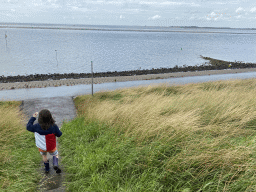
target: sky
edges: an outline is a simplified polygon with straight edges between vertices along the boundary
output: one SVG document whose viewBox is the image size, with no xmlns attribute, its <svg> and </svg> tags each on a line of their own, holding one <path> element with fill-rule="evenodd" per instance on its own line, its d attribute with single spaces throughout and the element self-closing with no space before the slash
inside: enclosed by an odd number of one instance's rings
<svg viewBox="0 0 256 192">
<path fill-rule="evenodd" d="M 158 26 L 164 27 L 171 26 L 187 26 L 210 27 L 252 28 L 256 28 L 256 0 L 173 0 L 175 1 L 167 0 L 0 0 L 0 23 L 34 23 L 57 24 L 72 24 L 95 25 L 115 25 Z"/>
</svg>

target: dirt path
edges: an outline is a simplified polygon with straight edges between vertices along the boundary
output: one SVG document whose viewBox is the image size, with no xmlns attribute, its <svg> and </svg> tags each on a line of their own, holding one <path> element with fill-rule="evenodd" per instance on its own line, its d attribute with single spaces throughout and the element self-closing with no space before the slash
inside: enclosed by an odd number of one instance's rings
<svg viewBox="0 0 256 192">
<path fill-rule="evenodd" d="M 43 109 L 48 109 L 52 114 L 53 118 L 56 122 L 61 131 L 61 127 L 64 121 L 70 121 L 76 117 L 76 111 L 74 103 L 72 97 L 54 97 L 52 98 L 45 98 L 39 99 L 23 100 L 20 106 L 20 110 L 26 115 L 27 119 L 26 124 L 27 124 L 29 120 L 35 112 L 39 112 Z M 63 165 L 61 160 L 62 158 L 62 150 L 61 146 L 57 143 L 57 148 L 59 152 L 59 166 L 62 171 L 61 175 L 56 173 L 52 166 L 53 164 L 52 157 L 48 154 L 47 156 L 49 160 L 50 164 L 50 172 L 47 174 L 45 174 L 43 160 L 42 160 L 38 170 L 39 174 L 43 175 L 44 177 L 40 182 L 37 191 L 65 192 L 65 186 L 63 186 L 63 182 L 65 177 L 65 165 Z M 34 123 L 34 124 L 38 123 L 38 117 Z M 39 152 L 37 154 L 41 156 Z M 63 135 L 66 136 L 63 132 Z M 58 138 L 57 141 L 58 142 Z"/>
</svg>

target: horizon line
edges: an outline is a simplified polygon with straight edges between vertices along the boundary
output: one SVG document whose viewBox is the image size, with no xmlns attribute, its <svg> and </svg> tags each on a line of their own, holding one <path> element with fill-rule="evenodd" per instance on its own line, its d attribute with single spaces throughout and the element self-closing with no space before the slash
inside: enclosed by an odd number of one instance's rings
<svg viewBox="0 0 256 192">
<path fill-rule="evenodd" d="M 60 25 L 77 26 L 120 26 L 143 27 L 154 27 L 171 28 L 178 28 L 176 27 L 182 28 L 180 27 L 189 28 L 208 28 L 225 29 L 256 29 L 256 28 L 243 28 L 221 27 L 206 27 L 192 26 L 186 25 L 188 26 L 163 26 L 155 25 L 157 26 L 147 25 L 143 25 L 145 26 L 139 25 L 107 25 L 101 24 L 97 25 L 85 24 L 70 24 L 52 23 L 25 23 L 7 22 L 0 22 L 0 25 L 19 25 L 19 24 L 23 25 L 27 24 L 28 25 Z"/>
</svg>

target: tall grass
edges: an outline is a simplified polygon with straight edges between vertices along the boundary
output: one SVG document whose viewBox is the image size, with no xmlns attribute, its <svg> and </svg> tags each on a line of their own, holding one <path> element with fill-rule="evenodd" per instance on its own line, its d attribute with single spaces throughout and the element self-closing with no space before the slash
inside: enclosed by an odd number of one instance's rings
<svg viewBox="0 0 256 192">
<path fill-rule="evenodd" d="M 191 84 L 180 86 L 169 86 L 164 84 L 156 86 L 133 88 L 119 90 L 108 92 L 97 93 L 94 97 L 88 96 L 80 96 L 75 99 L 76 107 L 81 117 L 105 124 L 117 135 L 113 138 L 113 142 L 121 135 L 128 139 L 132 138 L 136 145 L 130 148 L 137 152 L 141 148 L 152 147 L 150 152 L 141 159 L 137 160 L 143 162 L 141 166 L 148 167 L 147 171 L 153 173 L 152 169 L 161 170 L 156 176 L 154 181 L 158 184 L 163 191 L 176 191 L 187 190 L 194 191 L 202 189 L 210 191 L 243 191 L 250 187 L 255 188 L 254 173 L 255 165 L 254 161 L 256 109 L 255 91 L 256 83 L 254 79 L 238 80 L 211 82 L 196 84 Z M 164 181 L 159 178 L 160 174 L 164 174 Z M 134 166 L 137 161 L 131 161 Z M 89 163 L 85 159 L 84 164 Z M 111 169 L 111 167 L 107 167 L 106 170 Z M 136 181 L 139 183 L 139 176 Z M 123 158 L 128 158 L 125 154 Z M 155 146 L 156 142 L 160 145 Z M 85 126 L 82 130 L 88 128 Z M 111 147 L 115 148 L 116 144 Z M 83 148 L 81 145 L 80 152 Z M 162 148 L 162 151 L 157 148 Z M 147 181 L 150 182 L 152 178 Z M 87 142 L 83 145 L 86 146 Z"/>
<path fill-rule="evenodd" d="M 0 164 L 0 191 L 35 191 L 37 184 L 41 177 L 36 170 L 40 167 L 41 158 L 36 149 L 34 135 L 30 133 L 26 130 L 26 122 L 24 121 L 25 117 L 19 110 L 19 106 L 22 102 L 13 101 L 8 102 L 0 102 Z"/>
<path fill-rule="evenodd" d="M 185 192 L 192 191 L 243 191 L 256 190 L 255 172 L 256 118 L 256 102 L 254 98 L 256 94 L 256 79 L 247 79 L 245 80 L 234 80 L 172 86 L 165 84 L 153 86 L 123 89 L 107 92 L 97 92 L 94 96 L 88 95 L 76 97 L 74 101 L 77 111 L 77 118 L 70 122 L 64 122 L 62 129 L 63 135 L 59 139 L 61 150 L 62 163 L 65 167 L 66 179 L 65 183 L 67 191 L 181 191 Z M 29 179 L 28 173 L 25 180 L 19 180 L 20 177 L 10 176 L 15 174 L 13 164 L 9 164 L 9 168 L 1 164 L 1 173 L 1 189 L 10 189 L 14 181 L 19 181 L 17 185 L 23 185 L 24 189 L 31 189 L 36 179 L 32 180 L 30 184 L 26 184 Z M 25 146 L 16 147 L 18 140 L 10 141 L 6 139 L 1 151 L 2 162 L 8 162 L 7 159 L 16 157 L 15 161 L 21 163 L 23 158 L 15 154 L 11 158 L 5 150 L 11 146 L 16 150 L 23 151 Z M 35 149 L 35 157 L 29 156 L 25 159 L 31 163 L 30 170 L 36 169 L 41 158 L 36 149 L 35 144 L 30 142 L 31 146 L 29 148 L 31 155 Z M 10 121 L 0 122 L 2 128 L 4 123 L 12 125 L 11 119 L 16 119 L 17 123 L 9 127 L 25 130 L 24 126 L 20 126 L 20 118 L 14 110 L 4 118 Z M 20 173 L 25 169 L 17 166 L 15 169 Z M 35 142 L 32 134 L 27 140 Z M 1 135 L 6 134 L 5 129 L 1 128 Z M 23 136 L 22 140 L 28 137 L 21 132 Z M 7 178 L 3 183 L 2 178 Z"/>
</svg>

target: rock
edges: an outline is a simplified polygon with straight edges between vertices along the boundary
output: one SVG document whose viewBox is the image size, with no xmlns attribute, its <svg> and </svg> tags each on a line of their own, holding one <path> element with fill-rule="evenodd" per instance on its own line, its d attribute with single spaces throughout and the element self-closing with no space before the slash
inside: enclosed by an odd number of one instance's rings
<svg viewBox="0 0 256 192">
<path fill-rule="evenodd" d="M 233 68 L 231 69 L 242 68 L 256 68 L 256 64 L 249 63 L 233 62 L 229 62 L 210 58 L 201 56 L 201 58 L 205 59 L 210 61 L 210 63 L 199 65 L 201 66 L 191 66 L 183 65 L 183 67 L 176 66 L 172 68 L 165 68 L 144 70 L 123 71 L 117 72 L 118 71 L 112 72 L 107 72 L 93 73 L 94 78 L 99 77 L 106 77 L 127 76 L 144 75 L 149 74 L 153 74 L 172 73 L 177 72 L 198 71 L 213 70 L 224 69 Z M 57 80 L 64 79 L 71 79 L 90 78 L 92 77 L 92 73 L 73 73 L 65 74 L 67 73 L 61 74 L 55 73 L 53 74 L 39 74 L 23 76 L 17 75 L 19 76 L 6 76 L 8 77 L 2 76 L 0 78 L 0 83 L 25 82 L 34 81 L 36 81 Z"/>
</svg>

